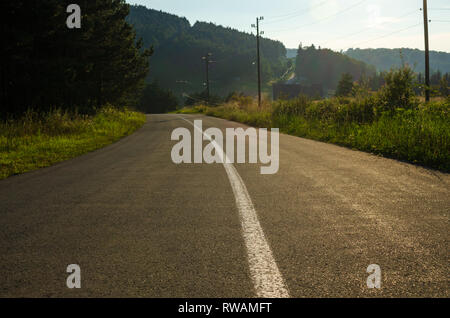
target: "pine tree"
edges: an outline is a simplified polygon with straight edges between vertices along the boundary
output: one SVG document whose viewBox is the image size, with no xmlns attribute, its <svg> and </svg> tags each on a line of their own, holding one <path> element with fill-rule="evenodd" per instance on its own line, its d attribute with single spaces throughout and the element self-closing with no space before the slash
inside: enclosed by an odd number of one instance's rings
<svg viewBox="0 0 450 318">
<path fill-rule="evenodd" d="M 135 29 L 125 21 L 129 11 L 129 5 L 123 0 L 87 0 L 79 1 L 82 15 L 82 29 L 69 29 L 66 25 L 67 14 L 66 7 L 74 1 L 66 0 L 26 1 L 1 1 L 1 30 L 4 43 L 1 49 L 0 81 L 1 86 L 0 97 L 1 106 L 0 115 L 19 114 L 31 107 L 42 112 L 55 107 L 89 111 L 106 103 L 123 105 L 142 86 L 149 69 L 148 61 L 152 51 L 143 49 L 142 41 L 136 41 Z"/>
<path fill-rule="evenodd" d="M 336 96 L 348 96 L 351 94 L 353 87 L 353 79 L 352 75 L 348 73 L 343 73 L 337 87 L 336 92 Z"/>
</svg>

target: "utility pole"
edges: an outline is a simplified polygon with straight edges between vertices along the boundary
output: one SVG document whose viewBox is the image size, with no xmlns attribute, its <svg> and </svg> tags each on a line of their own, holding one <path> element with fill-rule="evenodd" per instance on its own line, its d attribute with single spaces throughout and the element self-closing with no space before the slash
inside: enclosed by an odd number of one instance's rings
<svg viewBox="0 0 450 318">
<path fill-rule="evenodd" d="M 261 74 L 260 55 L 260 35 L 264 34 L 264 32 L 260 32 L 259 29 L 259 22 L 265 19 L 261 16 L 256 18 L 256 26 L 252 24 L 252 27 L 256 27 L 257 51 L 257 64 L 258 84 L 258 106 L 260 109 L 261 105 Z"/>
<path fill-rule="evenodd" d="M 206 69 L 206 86 L 207 102 L 209 105 L 210 99 L 210 91 L 209 74 L 209 68 L 210 58 L 212 55 L 212 53 L 208 53 L 201 59 L 205 61 Z"/>
<path fill-rule="evenodd" d="M 428 24 L 428 19 L 427 4 L 427 0 L 423 0 L 424 25 L 425 41 L 425 83 L 426 87 L 425 92 L 425 96 L 426 102 L 430 102 L 430 75 L 429 54 L 429 45 Z"/>
</svg>

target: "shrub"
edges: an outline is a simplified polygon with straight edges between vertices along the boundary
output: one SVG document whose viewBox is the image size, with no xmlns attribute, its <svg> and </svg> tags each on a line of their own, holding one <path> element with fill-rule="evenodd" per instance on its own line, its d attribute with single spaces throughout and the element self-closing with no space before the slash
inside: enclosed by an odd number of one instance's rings
<svg viewBox="0 0 450 318">
<path fill-rule="evenodd" d="M 246 108 L 239 107 L 236 102 L 230 102 L 218 107 L 208 107 L 200 109 L 203 113 L 236 121 L 259 127 L 278 127 L 282 132 L 321 141 L 334 143 L 354 148 L 440 169 L 446 172 L 450 171 L 450 99 L 435 101 L 415 107 L 415 100 L 414 96 L 404 99 L 411 102 L 406 104 L 393 104 L 407 107 L 394 107 L 390 110 L 384 110 L 379 106 L 388 102 L 387 93 L 383 92 L 350 98 L 346 97 L 333 98 L 317 101 L 313 101 L 304 96 L 300 96 L 296 99 L 287 101 L 283 100 L 273 102 L 273 110 L 259 109 L 254 107 Z M 386 90 L 393 88 L 389 86 Z"/>
<path fill-rule="evenodd" d="M 252 97 L 250 96 L 246 96 L 242 93 L 239 94 L 235 93 L 234 94 L 228 97 L 226 101 L 229 103 L 234 103 L 241 109 L 246 109 L 250 107 L 253 103 L 254 102 Z"/>
<path fill-rule="evenodd" d="M 377 112 L 379 113 L 387 111 L 390 112 L 394 112 L 398 108 L 409 109 L 416 108 L 418 104 L 414 91 L 414 81 L 415 77 L 414 73 L 410 67 L 406 66 L 399 69 L 391 69 L 385 76 L 385 85 L 383 86 L 378 94 L 380 103 L 377 108 Z"/>
<path fill-rule="evenodd" d="M 273 115 L 276 116 L 283 115 L 298 116 L 302 116 L 306 114 L 306 110 L 312 102 L 310 98 L 305 95 L 299 95 L 298 97 L 292 100 L 286 101 L 288 100 L 279 100 L 275 102 L 273 110 Z"/>
</svg>

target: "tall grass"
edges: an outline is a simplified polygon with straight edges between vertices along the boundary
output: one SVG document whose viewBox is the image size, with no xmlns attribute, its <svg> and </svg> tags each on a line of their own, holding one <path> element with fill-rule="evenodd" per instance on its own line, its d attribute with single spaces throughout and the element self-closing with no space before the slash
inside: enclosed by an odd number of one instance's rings
<svg viewBox="0 0 450 318">
<path fill-rule="evenodd" d="M 130 134 L 143 125 L 146 117 L 142 114 L 126 110 L 118 110 L 110 106 L 102 109 L 92 116 L 83 115 L 55 110 L 45 114 L 41 114 L 29 111 L 20 119 L 11 120 L 0 122 L 0 179 L 13 175 L 52 165 L 56 163 L 102 147 Z"/>
<path fill-rule="evenodd" d="M 389 91 L 383 90 L 375 94 L 345 98 L 333 98 L 324 100 L 314 101 L 304 96 L 300 96 L 293 100 L 285 101 L 265 102 L 259 110 L 255 101 L 244 100 L 240 101 L 238 96 L 234 100 L 218 107 L 208 107 L 200 105 L 193 108 L 181 110 L 184 112 L 198 112 L 239 122 L 258 127 L 275 127 L 288 134 L 341 145 L 446 171 L 450 171 L 450 98 L 425 104 L 410 94 L 394 94 L 391 87 Z"/>
</svg>

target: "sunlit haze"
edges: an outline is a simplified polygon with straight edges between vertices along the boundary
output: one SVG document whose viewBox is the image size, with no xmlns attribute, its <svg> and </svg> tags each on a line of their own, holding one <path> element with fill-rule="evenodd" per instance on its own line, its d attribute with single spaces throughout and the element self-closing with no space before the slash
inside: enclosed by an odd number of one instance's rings
<svg viewBox="0 0 450 318">
<path fill-rule="evenodd" d="M 234 28 L 241 31 L 252 32 L 251 25 L 257 16 L 264 16 L 265 20 L 261 22 L 261 28 L 265 33 L 265 37 L 282 41 L 289 48 L 296 48 L 301 43 L 305 45 L 314 45 L 333 49 L 338 51 L 350 48 L 394 48 L 403 47 L 424 49 L 423 15 L 421 10 L 422 0 L 296 0 L 281 0 L 277 1 L 261 0 L 229 0 L 225 1 L 211 0 L 133 0 L 128 2 L 132 4 L 140 4 L 150 8 L 159 10 L 185 17 L 193 24 L 197 21 L 212 22 L 216 24 Z M 450 4 L 448 0 L 429 0 L 430 36 L 430 50 L 450 52 Z"/>
</svg>

